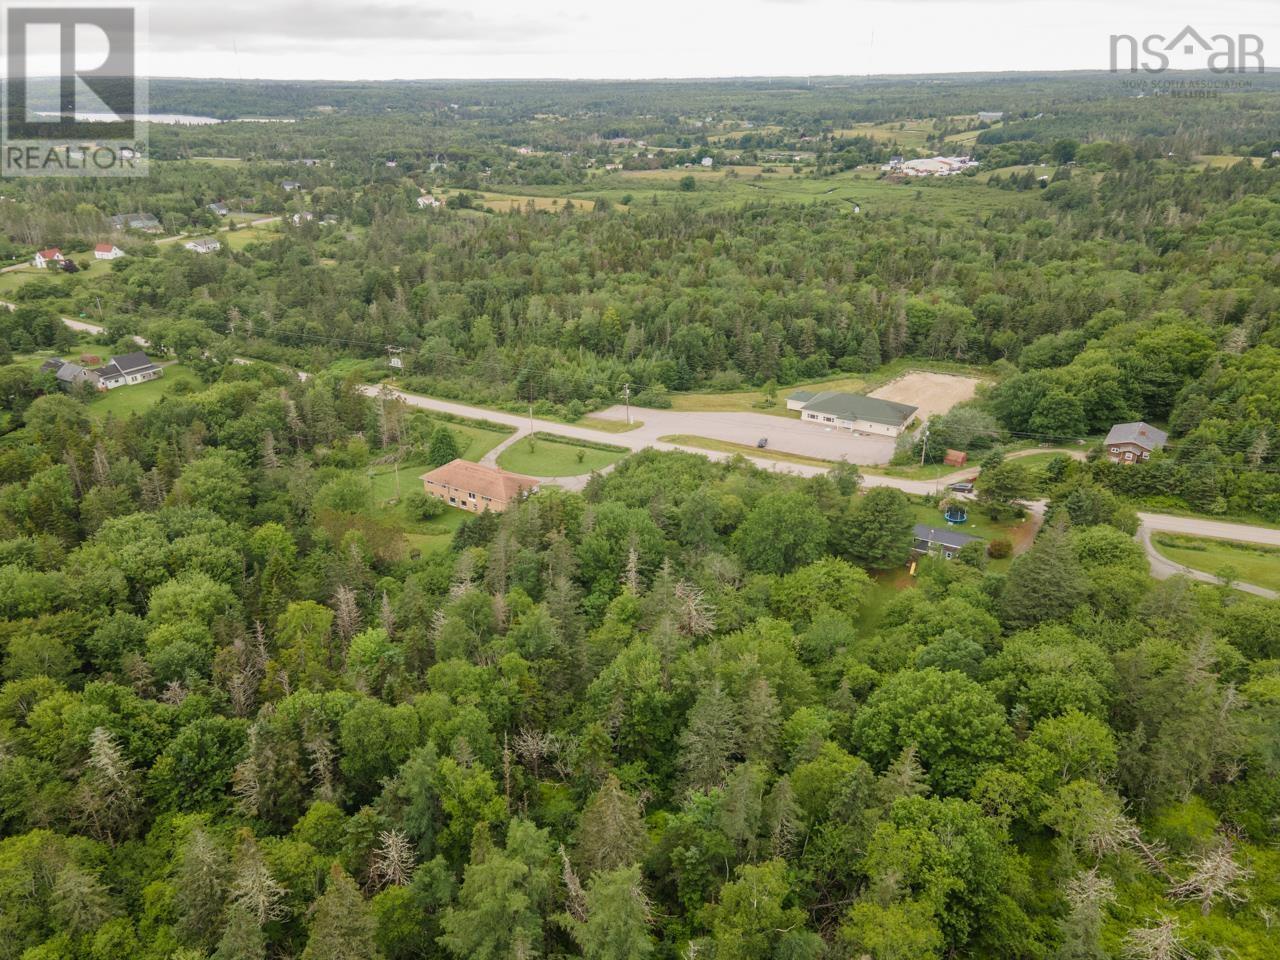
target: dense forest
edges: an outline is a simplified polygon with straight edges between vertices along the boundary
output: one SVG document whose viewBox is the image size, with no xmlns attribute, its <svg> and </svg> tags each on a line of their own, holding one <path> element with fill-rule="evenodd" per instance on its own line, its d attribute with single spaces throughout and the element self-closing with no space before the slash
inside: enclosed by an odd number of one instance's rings
<svg viewBox="0 0 1280 960">
<path fill-rule="evenodd" d="M 49 394 L 27 407 L 23 441 L 6 448 L 0 500 L 4 686 L 0 690 L 4 958 L 338 958 L 930 957 L 1275 956 L 1277 769 L 1279 623 L 1273 603 L 1175 580 L 1154 584 L 1113 503 L 1081 474 L 1063 476 L 1054 519 L 1029 552 L 995 573 L 981 550 L 923 566 L 918 583 L 871 617 L 868 573 L 900 565 L 912 541 L 904 495 L 884 488 L 856 497 L 856 470 L 800 482 L 687 454 L 638 454 L 578 495 L 543 491 L 499 519 L 490 513 L 465 521 L 447 551 L 419 554 L 369 506 L 361 469 L 377 430 L 374 406 L 331 377 L 298 383 L 229 365 L 214 381 L 128 421 L 91 422 L 76 399 Z"/>
<path fill-rule="evenodd" d="M 524 960 L 580 956 L 594 960 L 1272 960 L 1280 955 L 1280 602 L 1180 576 L 1155 580 L 1137 532 L 1139 507 L 1280 524 L 1280 183 L 1274 78 L 1214 103 L 1120 93 L 1110 75 L 620 83 L 294 84 L 155 80 L 154 110 L 291 121 L 153 128 L 147 178 L 12 182 L 0 204 L 0 485 L 0 960 Z M 909 368 L 978 375 L 977 394 L 903 434 L 894 465 L 931 480 L 949 450 L 967 451 L 978 484 L 970 508 L 1000 534 L 943 559 L 913 556 L 914 526 L 953 500 L 909 496 L 842 462 L 803 478 L 732 458 L 642 450 L 568 490 L 549 484 L 503 513 L 462 514 L 421 493 L 417 473 L 503 440 L 508 426 L 410 408 L 369 383 L 575 424 L 626 395 L 640 413 L 712 398 L 770 411 L 797 384 L 881 382 Z M 60 387 L 46 359 L 93 361 L 141 349 L 166 366 L 159 380 L 106 393 Z M 899 182 L 879 167 L 890 153 L 947 150 L 962 131 L 981 162 L 966 176 Z M 1100 456 L 1110 425 L 1139 418 L 1168 429 L 1168 445 L 1133 467 Z M 53 245 L 73 262 L 67 271 L 21 265 Z M 156 233 L 113 227 L 110 216 L 151 213 Z M 975 129 L 968 114 L 995 109 L 1008 121 Z M 222 240 L 214 254 L 183 247 L 199 235 Z M 125 256 L 95 260 L 103 241 Z"/>
</svg>

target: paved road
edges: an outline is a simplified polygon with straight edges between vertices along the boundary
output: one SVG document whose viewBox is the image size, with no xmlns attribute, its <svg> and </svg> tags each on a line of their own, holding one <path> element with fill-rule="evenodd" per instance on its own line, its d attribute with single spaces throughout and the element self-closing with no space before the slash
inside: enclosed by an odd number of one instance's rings
<svg viewBox="0 0 1280 960">
<path fill-rule="evenodd" d="M 1221 582 L 1217 576 L 1191 568 L 1171 560 L 1158 552 L 1151 540 L 1152 529 L 1144 522 L 1139 528 L 1136 536 L 1147 554 L 1152 575 L 1158 579 L 1165 579 L 1177 575 L 1183 575 L 1202 582 L 1217 584 Z M 1249 583 L 1237 582 L 1233 584 L 1236 589 L 1270 599 L 1277 599 L 1280 595 L 1276 591 Z M 1248 531 L 1256 533 L 1265 529 L 1241 525 L 1228 524 L 1224 526 L 1239 526 Z M 1160 516 L 1158 520 L 1186 520 L 1187 518 L 1168 517 Z M 1265 531 L 1272 533 L 1280 533 L 1280 531 Z M 1157 515 L 1139 515 L 1156 517 Z M 1243 539 L 1237 535 L 1234 539 Z"/>
<path fill-rule="evenodd" d="M 700 435 L 736 442 L 741 431 L 725 436 L 717 425 L 738 418 L 751 418 L 751 426 L 744 429 L 747 436 L 757 429 L 756 420 L 779 421 L 785 426 L 802 424 L 764 415 L 723 413 L 680 413 L 647 409 L 633 410 L 636 419 L 644 419 L 644 427 L 623 433 L 609 434 L 589 428 L 515 415 L 391 389 L 390 393 L 411 406 L 473 419 L 485 419 L 513 427 L 517 433 L 484 459 L 491 463 L 501 449 L 533 430 L 550 432 L 577 439 L 608 442 L 635 451 L 651 447 L 662 450 L 691 450 L 715 460 L 729 459 L 729 454 L 681 447 L 655 439 L 659 436 L 680 433 Z M 1149 559 L 1152 575 L 1161 579 L 1181 573 L 1205 582 L 1218 582 L 1215 577 L 1174 564 L 1157 552 L 1150 540 L 1150 531 L 1163 531 L 1280 546 L 1280 530 L 1227 522 L 1142 512 L 1137 537 Z M 862 482 L 865 487 L 888 486 L 916 495 L 932 495 L 952 483 L 973 477 L 977 468 L 969 467 L 933 480 L 916 480 L 865 473 Z M 828 469 L 812 465 L 787 463 L 748 456 L 749 461 L 772 472 L 812 477 Z M 588 476 L 545 479 L 568 489 L 582 489 Z M 1274 599 L 1276 592 L 1241 582 L 1238 589 Z M 1041 501 L 1025 504 L 1033 514 L 1042 515 L 1047 503 Z M 771 447 L 785 449 L 775 439 L 785 436 L 776 429 L 769 435 Z M 377 396 L 382 387 L 369 385 L 361 389 L 366 395 Z M 617 407 L 596 415 L 619 419 Z M 1009 456 L 1027 456 L 1044 451 L 1027 449 Z M 1084 452 L 1072 450 L 1063 452 L 1076 459 L 1084 459 Z M 817 428 L 820 439 L 825 432 Z"/>
<path fill-rule="evenodd" d="M 60 318 L 68 328 L 93 335 L 107 334 L 107 329 L 99 325 L 64 316 Z M 138 335 L 133 335 L 131 339 L 140 347 L 148 348 L 152 345 L 149 340 Z"/>
</svg>

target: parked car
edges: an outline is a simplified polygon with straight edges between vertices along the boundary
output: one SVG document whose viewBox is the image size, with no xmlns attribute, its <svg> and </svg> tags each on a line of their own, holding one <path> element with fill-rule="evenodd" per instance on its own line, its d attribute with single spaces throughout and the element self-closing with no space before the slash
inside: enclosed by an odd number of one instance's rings
<svg viewBox="0 0 1280 960">
<path fill-rule="evenodd" d="M 756 447 L 762 449 L 767 447 L 768 440 L 767 437 L 761 437 L 757 442 Z"/>
<path fill-rule="evenodd" d="M 948 489 L 954 492 L 968 494 L 974 492 L 976 486 L 971 482 L 966 482 L 959 482 L 950 484 Z"/>
</svg>

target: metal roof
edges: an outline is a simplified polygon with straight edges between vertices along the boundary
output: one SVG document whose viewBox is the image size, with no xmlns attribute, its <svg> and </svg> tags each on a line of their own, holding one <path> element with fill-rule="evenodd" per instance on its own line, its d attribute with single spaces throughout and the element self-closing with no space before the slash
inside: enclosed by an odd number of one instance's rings
<svg viewBox="0 0 1280 960">
<path fill-rule="evenodd" d="M 1138 445 L 1148 450 L 1154 450 L 1162 448 L 1168 440 L 1168 434 L 1144 422 L 1133 422 L 1114 425 L 1108 433 L 1105 443 L 1110 444 L 1130 443 Z"/>
<path fill-rule="evenodd" d="M 968 543 L 979 541 L 983 538 L 973 536 L 948 528 L 938 528 L 925 524 L 917 524 L 912 528 L 915 539 L 958 549 Z"/>
<path fill-rule="evenodd" d="M 817 394 L 804 405 L 804 411 L 830 415 L 849 421 L 864 420 L 894 426 L 900 426 L 910 421 L 916 411 L 916 407 L 862 395 L 827 391 Z"/>
</svg>

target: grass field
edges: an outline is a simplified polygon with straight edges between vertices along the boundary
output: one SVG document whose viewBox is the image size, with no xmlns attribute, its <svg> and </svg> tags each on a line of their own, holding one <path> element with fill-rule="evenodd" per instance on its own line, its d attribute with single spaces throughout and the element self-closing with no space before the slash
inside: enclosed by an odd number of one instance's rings
<svg viewBox="0 0 1280 960">
<path fill-rule="evenodd" d="M 1222 540 L 1161 533 L 1152 536 L 1152 543 L 1162 555 L 1179 564 L 1216 576 L 1229 567 L 1237 580 L 1280 591 L 1280 548 Z"/>
<path fill-rule="evenodd" d="M 628 423 L 624 420 L 614 420 L 591 416 L 586 416 L 577 421 L 577 425 L 610 433 L 624 433 L 643 427 L 643 421 L 633 418 L 633 422 Z"/>
<path fill-rule="evenodd" d="M 536 477 L 561 477 L 581 475 L 601 469 L 619 460 L 628 452 L 618 446 L 607 450 L 580 445 L 567 438 L 552 437 L 548 434 L 533 434 L 514 443 L 498 456 L 498 465 L 504 469 Z"/>
<path fill-rule="evenodd" d="M 491 450 L 510 436 L 513 431 L 502 432 L 474 425 L 447 422 L 443 424 L 453 432 L 459 443 L 462 459 L 477 462 Z"/>
<path fill-rule="evenodd" d="M 38 278 L 83 280 L 97 278 L 109 273 L 112 262 L 96 260 L 91 252 L 70 254 L 70 256 L 78 265 L 84 263 L 84 269 L 75 274 L 67 274 L 51 268 L 39 269 L 29 265 L 23 269 L 0 273 L 0 297 L 12 292 L 30 281 Z"/>
<path fill-rule="evenodd" d="M 216 235 L 219 240 L 233 250 L 243 250 L 247 244 L 275 240 L 280 238 L 281 233 L 268 227 L 253 227 L 221 232 Z"/>
<path fill-rule="evenodd" d="M 766 448 L 761 449 L 751 445 L 741 444 L 693 435 L 676 434 L 659 437 L 661 441 L 716 452 L 733 453 L 781 462 L 828 468 L 834 464 L 830 461 Z"/>
<path fill-rule="evenodd" d="M 164 368 L 164 376 L 141 384 L 123 386 L 99 395 L 89 405 L 89 411 L 94 417 L 104 418 L 109 414 L 122 418 L 146 410 L 183 383 L 198 389 L 200 382 L 194 373 L 177 363 Z"/>
<path fill-rule="evenodd" d="M 703 207 L 729 207 L 764 200 L 797 203 L 834 203 L 854 216 L 856 207 L 864 214 L 879 212 L 912 213 L 925 217 L 971 216 L 1032 202 L 1027 196 L 1016 192 L 991 189 L 969 177 L 921 178 L 911 183 L 898 183 L 882 179 L 878 170 L 858 169 L 820 178 L 791 172 L 788 165 L 778 164 L 777 173 L 756 175 L 755 168 L 744 168 L 734 176 L 729 175 L 736 168 L 704 168 L 617 172 L 593 178 L 586 184 L 563 186 L 493 186 L 483 194 L 498 202 L 488 204 L 494 209 L 522 209 L 531 197 L 539 209 L 552 209 L 551 200 L 573 199 L 575 206 L 588 209 L 600 197 L 623 209 L 622 198 L 630 196 L 632 209 L 648 204 L 684 204 Z M 692 174 L 695 187 L 689 192 L 680 188 L 680 181 Z"/>
<path fill-rule="evenodd" d="M 429 520 L 418 520 L 409 515 L 406 504 L 409 493 L 422 488 L 421 475 L 431 468 L 424 460 L 401 463 L 398 468 L 394 465 L 382 465 L 372 468 L 371 485 L 373 502 L 381 518 L 394 520 L 403 532 L 409 547 L 424 553 L 436 552 L 448 548 L 457 529 L 467 517 L 462 510 L 448 509 L 440 516 Z"/>
</svg>

